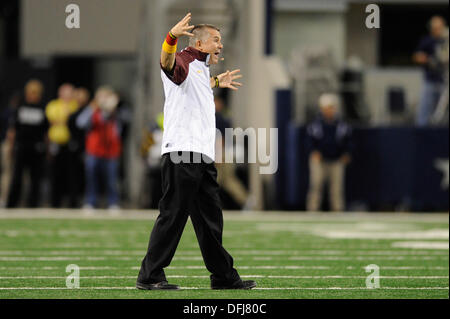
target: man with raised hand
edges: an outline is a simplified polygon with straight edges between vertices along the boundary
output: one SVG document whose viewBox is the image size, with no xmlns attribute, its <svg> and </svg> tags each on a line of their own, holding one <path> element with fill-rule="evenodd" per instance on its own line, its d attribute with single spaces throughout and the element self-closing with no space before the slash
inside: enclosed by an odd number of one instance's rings
<svg viewBox="0 0 450 319">
<path fill-rule="evenodd" d="M 167 35 L 162 47 L 160 65 L 165 95 L 164 116 L 164 130 L 162 144 L 162 180 L 163 196 L 159 204 L 160 213 L 155 223 L 151 234 L 147 253 L 143 260 L 136 284 L 136 288 L 146 290 L 179 289 L 177 285 L 168 284 L 163 268 L 168 267 L 174 255 L 189 215 L 192 221 L 206 267 L 211 273 L 211 289 L 250 289 L 256 286 L 255 281 L 242 281 L 233 264 L 233 259 L 222 245 L 223 218 L 217 183 L 217 172 L 213 162 L 215 147 L 215 108 L 212 88 L 229 88 L 236 91 L 241 83 L 234 81 L 243 76 L 238 74 L 241 70 L 228 71 L 214 77 L 210 76 L 209 65 L 218 63 L 222 47 L 220 30 L 212 25 L 203 24 L 194 26 L 189 24 L 191 20 L 191 12 L 173 27 Z M 189 46 L 177 53 L 177 39 L 182 36 L 190 36 Z"/>
</svg>

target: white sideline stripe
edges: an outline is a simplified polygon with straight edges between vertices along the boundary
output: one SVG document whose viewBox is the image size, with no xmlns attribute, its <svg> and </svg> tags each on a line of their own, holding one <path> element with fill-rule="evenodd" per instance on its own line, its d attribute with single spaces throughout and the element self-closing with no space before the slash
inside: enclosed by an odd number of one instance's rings
<svg viewBox="0 0 450 319">
<path fill-rule="evenodd" d="M 387 232 L 383 232 L 353 231 L 321 231 L 321 230 L 314 232 L 315 235 L 327 238 L 334 239 L 385 239 L 394 240 L 401 239 L 399 240 L 410 239 L 449 239 L 449 230 L 447 229 L 437 228 L 439 229 L 432 229 L 420 231 Z"/>
<path fill-rule="evenodd" d="M 229 249 L 233 255 L 258 255 L 262 256 L 297 255 L 375 255 L 393 255 L 397 256 L 408 255 L 448 255 L 448 252 L 438 251 L 425 251 L 403 250 L 350 250 L 346 249 L 324 250 L 237 250 Z M 34 250 L 4 250 L 0 251 L 0 255 L 8 256 L 9 255 L 31 257 L 37 254 L 44 255 L 72 255 L 76 256 L 91 255 L 95 254 L 96 257 L 98 254 L 107 255 L 136 255 L 140 256 L 144 254 L 146 250 L 114 250 L 108 249 L 72 250 L 53 250 L 38 249 Z M 177 256 L 183 256 L 200 255 L 199 249 L 190 251 L 184 250 L 176 252 Z M 447 244 L 447 250 L 448 248 L 448 241 Z"/>
<path fill-rule="evenodd" d="M 267 288 L 262 287 L 258 288 L 252 288 L 259 290 L 372 290 L 370 291 L 379 290 L 448 290 L 450 287 L 383 287 L 377 288 L 355 287 L 304 287 L 306 288 L 298 287 L 277 287 Z"/>
<path fill-rule="evenodd" d="M 375 256 L 377 257 L 371 256 L 335 256 L 312 257 L 308 256 L 297 256 L 286 258 L 289 260 L 364 260 L 420 260 L 434 260 L 439 259 L 441 260 L 448 259 L 448 255 L 442 256 L 437 257 L 433 256 L 397 256 L 383 257 Z M 277 258 L 278 261 L 282 258 Z"/>
<path fill-rule="evenodd" d="M 406 241 L 404 242 L 394 242 L 390 245 L 395 248 L 402 248 L 421 249 L 434 249 L 449 250 L 449 241 L 440 242 L 434 241 Z"/>
<path fill-rule="evenodd" d="M 240 212 L 224 211 L 224 220 L 236 221 L 281 222 L 279 221 L 293 222 L 316 221 L 320 222 L 345 221 L 363 221 L 367 222 L 374 221 L 387 222 L 430 223 L 443 222 L 448 223 L 448 212 L 436 213 L 429 213 L 429 212 L 401 214 L 397 212 L 377 212 L 376 214 L 365 212 L 347 212 L 332 214 L 320 212 L 316 212 L 312 213 L 308 212 L 282 211 L 251 211 L 246 214 Z M 109 211 L 100 209 L 96 209 L 92 215 L 84 214 L 82 209 L 52 209 L 48 208 L 36 209 L 30 209 L 0 209 L 0 219 L 40 219 L 44 218 L 63 219 L 74 219 L 81 220 L 85 219 L 100 220 L 114 219 L 123 220 L 155 220 L 159 213 L 159 210 L 140 210 L 122 209 L 118 215 L 111 215 Z"/>
<path fill-rule="evenodd" d="M 390 256 L 386 257 L 382 256 L 370 256 L 365 256 L 295 256 L 286 258 L 281 256 L 274 257 L 256 256 L 247 258 L 237 257 L 233 259 L 238 261 L 247 259 L 252 260 L 364 260 L 438 260 L 444 260 L 449 258 L 449 255 L 431 256 Z M 139 256 L 133 257 L 103 256 L 54 256 L 34 257 L 0 256 L 0 261 L 66 261 L 83 260 L 94 261 L 117 260 L 127 261 L 140 260 Z M 172 260 L 196 260 L 201 261 L 204 259 L 200 256 L 175 256 Z"/>
<path fill-rule="evenodd" d="M 367 290 L 371 291 L 382 290 L 448 290 L 450 287 L 388 287 L 372 288 L 374 289 L 363 287 L 258 287 L 251 289 L 254 290 Z M 0 290 L 136 290 L 136 287 L 82 287 L 78 288 L 56 287 L 0 287 Z M 202 287 L 180 287 L 181 290 L 210 290 L 210 288 Z"/>
<path fill-rule="evenodd" d="M 271 251 L 285 250 L 286 252 L 297 251 L 315 250 L 318 251 L 328 250 L 341 251 L 355 251 L 360 250 L 365 251 L 369 250 L 382 251 L 392 251 L 394 252 L 402 250 L 384 245 L 370 244 L 365 243 L 363 244 L 346 246 L 346 249 L 343 249 L 337 244 L 328 243 L 327 245 L 311 245 L 309 249 L 291 249 L 289 245 L 281 245 L 273 248 L 267 247 L 266 250 Z M 69 248 L 83 250 L 83 249 L 114 250 L 124 249 L 124 245 L 116 245 L 104 243 L 96 243 L 85 242 L 81 243 L 71 243 L 49 244 L 40 244 L 38 250 L 50 249 L 55 250 L 67 249 Z M 234 251 L 239 250 L 245 251 L 247 250 L 257 251 L 259 247 L 254 247 L 248 244 L 243 244 L 238 246 L 227 246 L 227 249 Z M 148 247 L 142 246 L 127 246 L 126 248 L 133 251 L 146 251 Z M 198 246 L 185 245 L 182 250 L 193 250 L 197 251 L 199 250 Z M 404 251 L 414 251 L 409 248 L 403 248 Z M 424 250 L 429 251 L 432 249 L 425 248 L 417 250 Z"/>
<path fill-rule="evenodd" d="M 272 233 L 283 232 L 292 232 L 295 234 L 309 234 L 323 238 L 338 239 L 365 239 L 369 240 L 376 239 L 403 240 L 421 240 L 434 239 L 449 240 L 449 229 L 435 229 L 420 231 L 394 231 L 390 232 L 354 231 L 350 230 L 344 231 L 328 231 L 319 229 L 315 230 L 310 230 L 294 231 L 287 228 L 283 230 L 273 230 Z M 64 238 L 76 237 L 78 238 L 97 237 L 126 236 L 147 235 L 149 230 L 137 230 L 133 231 L 125 230 L 99 230 L 95 231 L 91 230 L 32 230 L 28 229 L 26 230 L 0 230 L 0 235 L 11 238 L 40 236 Z M 269 230 L 255 229 L 249 230 L 239 230 L 229 229 L 222 235 L 225 237 L 233 237 L 237 235 L 251 235 L 258 234 L 265 235 Z"/>
<path fill-rule="evenodd" d="M 418 269 L 427 270 L 448 270 L 449 268 L 450 267 L 434 266 L 429 267 L 423 266 L 382 266 L 381 269 L 396 270 L 414 270 Z M 364 268 L 366 267 L 361 267 Z"/>
<path fill-rule="evenodd" d="M 314 276 L 306 276 L 284 275 L 242 275 L 239 277 L 246 278 L 267 278 L 290 279 L 356 279 L 367 278 L 367 276 L 346 276 L 336 275 Z M 448 279 L 450 276 L 378 276 L 378 278 L 383 279 Z M 0 276 L 0 280 L 23 279 L 66 279 L 66 276 Z M 80 279 L 134 279 L 138 277 L 135 275 L 131 276 L 80 276 Z M 209 276 L 205 275 L 168 275 L 167 278 L 210 278 Z"/>
<path fill-rule="evenodd" d="M 285 269 L 290 270 L 309 269 L 324 270 L 329 269 L 332 267 L 324 266 L 238 266 L 237 268 L 241 270 L 246 269 Z M 138 270 L 141 268 L 137 266 L 129 267 L 122 267 L 100 266 L 87 266 L 85 267 L 81 266 L 79 270 L 103 270 L 126 269 Z M 0 267 L 0 270 L 49 270 L 64 269 L 64 267 Z M 206 270 L 206 266 L 170 266 L 166 269 L 195 269 Z"/>
<path fill-rule="evenodd" d="M 313 265 L 311 266 L 237 266 L 238 269 L 288 269 L 292 270 L 309 269 L 319 269 L 323 270 L 332 268 L 329 266 L 317 266 Z M 380 269 L 391 270 L 448 270 L 450 267 L 436 266 L 384 266 Z M 65 269 L 65 267 L 54 267 L 50 266 L 38 267 L 33 267 L 14 266 L 10 267 L 0 267 L 0 270 L 50 270 Z M 103 270 L 126 269 L 138 270 L 141 268 L 137 266 L 127 267 L 103 266 L 80 266 L 80 270 Z M 206 269 L 206 266 L 191 265 L 186 266 L 169 266 L 168 269 Z M 349 266 L 345 269 L 355 269 L 359 267 Z M 365 269 L 365 267 L 360 267 L 362 269 Z"/>
</svg>

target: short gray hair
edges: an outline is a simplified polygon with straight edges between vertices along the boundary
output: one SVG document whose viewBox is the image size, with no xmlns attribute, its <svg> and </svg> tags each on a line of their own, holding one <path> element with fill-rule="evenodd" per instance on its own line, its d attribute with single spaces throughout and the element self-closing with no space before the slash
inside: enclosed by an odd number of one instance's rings
<svg viewBox="0 0 450 319">
<path fill-rule="evenodd" d="M 319 98 L 319 106 L 320 108 L 332 106 L 333 107 L 338 108 L 340 103 L 338 95 L 337 95 L 333 93 L 323 93 Z"/>
<path fill-rule="evenodd" d="M 191 32 L 195 35 L 189 39 L 189 46 L 194 47 L 199 40 L 203 42 L 207 40 L 209 36 L 209 34 L 206 29 L 213 29 L 220 32 L 219 28 L 213 25 L 209 24 L 197 24 L 199 25 L 195 25 Z"/>
</svg>

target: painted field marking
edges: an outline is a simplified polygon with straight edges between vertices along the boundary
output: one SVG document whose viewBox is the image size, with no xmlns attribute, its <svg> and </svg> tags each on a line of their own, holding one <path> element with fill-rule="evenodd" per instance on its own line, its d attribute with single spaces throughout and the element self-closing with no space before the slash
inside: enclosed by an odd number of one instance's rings
<svg viewBox="0 0 450 319">
<path fill-rule="evenodd" d="M 367 290 L 371 291 L 378 290 L 448 290 L 450 287 L 382 287 L 374 289 L 363 287 L 307 287 L 304 288 L 300 287 L 275 287 L 267 288 L 262 287 L 258 288 L 252 288 L 259 290 Z"/>
<path fill-rule="evenodd" d="M 448 255 L 448 252 L 440 251 L 425 251 L 403 250 L 347 250 L 343 249 L 339 250 L 234 250 L 230 249 L 233 255 L 259 255 L 263 256 L 296 255 L 374 255 L 393 255 L 398 256 L 407 255 Z M 99 255 L 136 255 L 140 256 L 144 254 L 144 250 L 100 250 L 95 249 L 91 250 L 53 250 L 38 249 L 34 250 L 6 250 L 0 251 L 0 255 L 9 256 L 7 255 L 22 256 L 32 255 L 30 257 L 37 254 L 54 255 L 78 255 L 82 256 L 95 254 L 95 256 Z M 186 251 L 181 250 L 175 254 L 179 256 L 201 255 L 199 250 Z"/>
<path fill-rule="evenodd" d="M 237 269 L 289 269 L 293 270 L 298 269 L 329 269 L 332 267 L 326 266 L 238 266 Z M 107 266 L 81 266 L 79 270 L 97 270 L 120 269 L 127 269 L 138 270 L 141 268 L 138 266 L 127 267 Z M 1 270 L 45 270 L 64 269 L 64 267 L 24 267 L 18 266 L 20 267 L 0 267 Z M 199 269 L 206 270 L 206 267 L 203 265 L 188 265 L 186 266 L 170 266 L 166 269 Z"/>
<path fill-rule="evenodd" d="M 123 249 L 139 251 L 139 252 L 146 251 L 147 247 L 145 246 L 131 246 L 117 245 L 105 243 L 91 242 L 85 242 L 79 243 L 68 242 L 66 243 L 39 244 L 39 249 L 50 249 L 54 250 L 71 248 L 76 249 L 104 249 L 117 250 Z M 322 245 L 315 244 L 307 245 L 309 248 L 304 250 L 322 250 L 326 249 L 338 251 L 343 250 L 350 251 L 351 250 L 385 250 L 398 251 L 391 246 L 374 244 L 363 243 L 356 245 L 350 245 L 343 249 L 341 248 L 340 244 L 326 243 L 328 244 Z M 232 250 L 245 250 L 244 248 L 251 250 L 258 250 L 257 244 L 249 245 L 251 244 L 241 244 L 243 245 L 236 246 L 230 245 L 226 247 Z M 292 248 L 292 246 L 286 245 L 277 245 L 277 247 L 265 247 L 265 250 L 277 251 L 279 249 L 288 251 L 297 250 L 301 251 L 305 249 Z M 192 245 L 187 245 L 179 248 L 182 250 L 192 250 L 198 251 L 198 246 Z M 404 250 L 412 251 L 411 249 L 405 247 Z M 421 250 L 429 250 L 429 248 L 424 248 Z M 7 247 L 2 247 L 1 249 L 7 249 Z M 321 240 L 319 239 L 314 241 L 317 242 Z"/>
<path fill-rule="evenodd" d="M 347 225 L 331 224 L 327 226 L 319 223 L 307 224 L 291 222 L 282 224 L 257 224 L 255 228 L 243 230 L 228 229 L 223 235 L 225 237 L 231 237 L 237 235 L 251 235 L 257 233 L 265 233 L 270 232 L 274 233 L 283 232 L 289 232 L 302 235 L 306 234 L 310 234 L 324 238 L 343 239 L 389 239 L 393 240 L 424 239 L 449 239 L 449 235 L 448 228 L 440 228 L 421 230 L 400 229 L 395 227 L 389 226 L 385 229 L 381 228 L 377 229 L 370 229 L 358 228 L 359 223 L 352 223 Z M 12 238 L 28 236 L 27 237 L 39 235 L 39 236 L 76 237 L 110 237 L 113 235 L 122 235 L 130 237 L 134 237 L 141 235 L 148 234 L 148 230 L 135 230 L 131 231 L 125 230 L 91 230 L 73 229 L 55 230 L 13 229 L 0 230 L 0 235 Z M 402 223 L 400 226 L 405 227 Z"/>
<path fill-rule="evenodd" d="M 426 270 L 447 270 L 449 269 L 448 265 L 447 267 L 437 266 L 432 266 L 428 267 L 424 266 L 382 266 L 381 269 L 386 270 L 419 270 L 417 269 Z M 366 267 L 362 267 L 360 268 L 364 268 Z"/>
<path fill-rule="evenodd" d="M 407 241 L 403 242 L 394 242 L 390 245 L 395 248 L 401 248 L 420 249 L 436 249 L 449 250 L 449 241 L 443 241 L 445 242 L 437 241 Z"/>
<path fill-rule="evenodd" d="M 448 213 L 397 214 L 399 212 L 380 212 L 376 214 L 364 212 L 350 212 L 330 214 L 327 212 L 317 212 L 311 213 L 307 212 L 265 211 L 253 211 L 243 214 L 228 211 L 224 211 L 224 219 L 230 221 L 257 221 L 261 223 L 266 222 L 325 222 L 327 223 L 335 221 L 340 222 L 372 222 L 393 223 L 397 222 L 402 223 L 434 223 L 439 222 L 448 223 Z M 108 210 L 96 209 L 94 214 L 85 214 L 82 209 L 75 210 L 71 209 L 26 209 L 0 209 L 0 219 L 49 219 L 47 218 L 60 219 L 91 220 L 140 220 L 145 221 L 147 220 L 154 221 L 159 214 L 159 210 L 132 210 L 127 209 L 121 210 L 119 214 L 112 215 Z"/>
<path fill-rule="evenodd" d="M 288 258 L 281 256 L 274 257 L 266 256 L 254 256 L 246 258 L 240 257 L 233 258 L 238 261 L 247 259 L 250 260 L 323 260 L 369 260 L 448 260 L 449 255 L 432 256 L 374 256 L 364 255 L 366 256 L 293 256 Z M 0 256 L 0 261 L 72 261 L 76 260 L 99 261 L 113 260 L 132 261 L 140 261 L 140 257 L 116 256 L 47 256 L 35 257 L 13 256 Z M 201 261 L 204 259 L 200 256 L 175 256 L 172 260 L 196 260 Z"/>
<path fill-rule="evenodd" d="M 438 229 L 432 229 L 420 231 L 388 232 L 353 231 L 320 231 L 314 232 L 315 235 L 327 238 L 336 239 L 380 239 L 384 240 L 413 239 L 449 239 L 449 229 L 436 228 Z"/>
<path fill-rule="evenodd" d="M 444 260 L 450 257 L 446 255 L 444 256 L 438 256 L 440 257 L 432 256 L 391 256 L 387 257 L 371 256 L 332 256 L 315 257 L 305 256 L 295 256 L 287 258 L 289 260 L 364 260 L 421 260 Z"/>
<path fill-rule="evenodd" d="M 237 266 L 238 269 L 284 269 L 297 270 L 310 269 L 325 270 L 337 267 L 315 265 L 307 266 L 297 266 Z M 447 270 L 450 268 L 447 266 L 428 266 L 383 266 L 382 269 L 389 270 Z M 13 266 L 9 267 L 1 266 L 0 270 L 51 270 L 64 269 L 64 267 L 51 266 L 35 267 Z M 138 266 L 127 267 L 109 266 L 81 266 L 79 270 L 114 270 L 127 269 L 138 270 L 141 268 Z M 188 265 L 186 266 L 170 266 L 166 269 L 199 269 L 206 270 L 206 266 L 194 265 Z M 365 267 L 346 266 L 347 271 L 348 270 L 360 268 L 365 270 Z"/>
<path fill-rule="evenodd" d="M 366 290 L 370 291 L 389 290 L 448 290 L 450 287 L 382 287 L 374 289 L 370 289 L 365 287 L 266 287 L 256 287 L 251 290 Z M 0 290 L 72 290 L 70 291 L 79 290 L 137 290 L 137 287 L 82 287 L 74 289 L 69 288 L 65 287 L 0 287 Z M 210 288 L 204 287 L 180 287 L 181 290 L 211 290 Z"/>
<path fill-rule="evenodd" d="M 314 276 L 306 276 L 284 275 L 242 275 L 239 277 L 246 278 L 266 278 L 289 279 L 360 279 L 362 278 L 364 279 L 368 276 L 346 276 L 336 275 Z M 0 276 L 0 280 L 25 279 L 65 279 L 67 276 Z M 379 276 L 380 279 L 448 279 L 450 276 Z M 136 279 L 137 275 L 129 276 L 122 276 L 80 276 L 80 279 Z M 210 278 L 209 276 L 205 275 L 168 275 L 167 278 Z"/>
</svg>

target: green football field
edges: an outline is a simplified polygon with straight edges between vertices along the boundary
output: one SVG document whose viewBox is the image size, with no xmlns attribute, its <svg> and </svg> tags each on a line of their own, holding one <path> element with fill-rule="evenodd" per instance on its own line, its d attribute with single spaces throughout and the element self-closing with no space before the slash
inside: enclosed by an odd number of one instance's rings
<svg viewBox="0 0 450 319">
<path fill-rule="evenodd" d="M 119 215 L 111 215 L 101 210 L 89 216 L 78 210 L 67 211 L 41 210 L 32 211 L 15 210 L 2 210 L 0 214 L 0 298 L 258 298 L 449 298 L 449 214 L 388 214 L 382 213 L 360 214 L 356 213 L 338 214 L 274 213 L 225 213 L 224 245 L 234 257 L 235 265 L 242 277 L 257 280 L 258 288 L 250 291 L 213 291 L 209 289 L 209 272 L 205 269 L 191 222 L 188 222 L 176 254 L 166 273 L 169 281 L 183 287 L 178 291 L 141 291 L 134 287 L 141 260 L 145 253 L 150 232 L 156 215 L 156 211 L 125 211 Z M 70 274 L 65 268 L 71 264 L 79 265 L 79 288 L 66 288 L 66 279 Z M 376 265 L 380 272 L 366 272 L 367 265 Z M 367 288 L 366 280 L 375 287 Z"/>
</svg>

